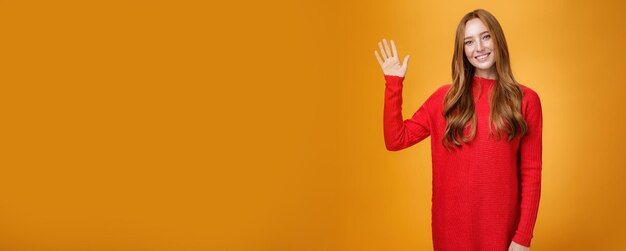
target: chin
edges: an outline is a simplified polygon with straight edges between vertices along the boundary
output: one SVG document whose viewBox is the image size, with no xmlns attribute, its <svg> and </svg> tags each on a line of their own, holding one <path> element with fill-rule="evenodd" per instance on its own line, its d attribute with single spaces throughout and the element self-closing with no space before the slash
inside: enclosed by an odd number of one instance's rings
<svg viewBox="0 0 626 251">
<path fill-rule="evenodd" d="M 491 62 L 487 64 L 475 64 L 473 65 L 476 69 L 485 70 L 491 69 L 495 64 L 495 62 Z"/>
</svg>

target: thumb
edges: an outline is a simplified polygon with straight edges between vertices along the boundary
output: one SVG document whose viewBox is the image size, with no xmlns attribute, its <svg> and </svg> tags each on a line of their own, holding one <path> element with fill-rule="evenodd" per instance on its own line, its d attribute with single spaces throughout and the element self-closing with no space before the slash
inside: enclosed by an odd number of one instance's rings
<svg viewBox="0 0 626 251">
<path fill-rule="evenodd" d="M 410 57 L 410 55 L 406 55 L 404 58 L 403 66 L 406 67 L 407 67 L 408 62 Z"/>
</svg>

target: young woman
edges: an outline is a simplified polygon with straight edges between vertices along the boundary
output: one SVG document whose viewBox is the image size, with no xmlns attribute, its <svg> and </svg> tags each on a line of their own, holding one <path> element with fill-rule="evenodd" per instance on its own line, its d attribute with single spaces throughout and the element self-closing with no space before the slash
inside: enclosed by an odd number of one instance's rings
<svg viewBox="0 0 626 251">
<path fill-rule="evenodd" d="M 391 40 L 391 50 L 385 39 L 378 43 L 380 54 L 374 51 L 386 79 L 384 111 L 384 136 L 387 150 L 397 151 L 411 146 L 430 136 L 432 155 L 432 233 L 434 250 L 508 251 L 529 250 L 538 210 L 541 186 L 542 156 L 542 111 L 539 96 L 535 91 L 515 81 L 511 70 L 507 45 L 501 26 L 493 15 L 481 8 L 464 15 L 457 28 L 452 66 L 453 83 L 440 86 L 409 119 L 403 120 L 401 107 L 403 82 L 409 59 L 408 55 L 400 62 L 395 43 Z"/>
</svg>

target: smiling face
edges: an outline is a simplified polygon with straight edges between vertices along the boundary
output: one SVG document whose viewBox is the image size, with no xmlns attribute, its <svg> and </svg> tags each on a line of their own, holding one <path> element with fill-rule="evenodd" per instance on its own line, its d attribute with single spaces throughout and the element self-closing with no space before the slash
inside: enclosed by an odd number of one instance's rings
<svg viewBox="0 0 626 251">
<path fill-rule="evenodd" d="M 465 55 L 468 60 L 475 68 L 475 75 L 485 78 L 494 79 L 496 78 L 495 63 L 495 51 L 492 36 L 487 28 L 479 18 L 474 18 L 466 22 L 464 41 L 464 49 Z"/>
</svg>

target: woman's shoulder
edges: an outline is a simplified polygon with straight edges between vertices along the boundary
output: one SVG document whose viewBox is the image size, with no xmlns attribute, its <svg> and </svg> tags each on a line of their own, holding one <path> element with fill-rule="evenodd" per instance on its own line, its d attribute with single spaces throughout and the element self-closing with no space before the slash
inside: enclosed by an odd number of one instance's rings
<svg viewBox="0 0 626 251">
<path fill-rule="evenodd" d="M 528 113 L 529 110 L 537 111 L 541 111 L 541 101 L 538 93 L 533 89 L 526 85 L 519 83 L 518 83 L 522 90 L 522 110 L 524 114 Z"/>
<path fill-rule="evenodd" d="M 439 100 L 443 99 L 451 85 L 452 84 L 445 84 L 433 88 L 434 90 L 430 95 L 428 99 L 428 101 Z"/>
<path fill-rule="evenodd" d="M 429 106 L 434 108 L 430 108 L 432 109 L 437 108 L 442 108 L 445 97 L 449 89 L 451 88 L 452 84 L 448 83 L 442 85 L 440 85 L 434 88 L 434 90 L 428 98 L 425 103 Z"/>
<path fill-rule="evenodd" d="M 522 88 L 523 101 L 539 101 L 539 95 L 535 90 L 528 86 L 520 83 L 517 84 Z"/>
<path fill-rule="evenodd" d="M 447 94 L 448 90 L 452 87 L 452 83 L 445 83 L 445 84 L 438 86 L 433 93 L 432 96 L 443 97 Z"/>
</svg>

